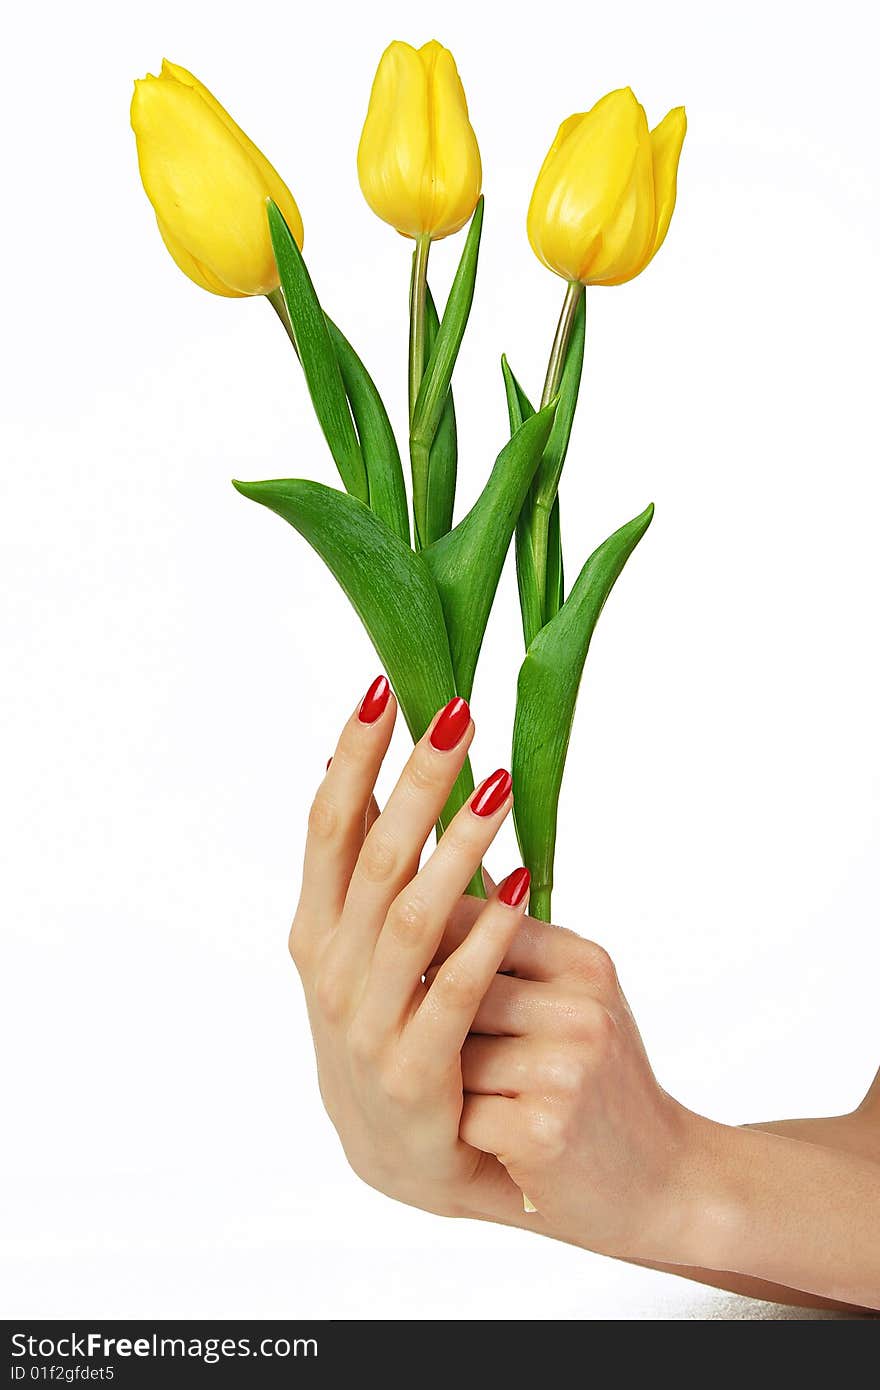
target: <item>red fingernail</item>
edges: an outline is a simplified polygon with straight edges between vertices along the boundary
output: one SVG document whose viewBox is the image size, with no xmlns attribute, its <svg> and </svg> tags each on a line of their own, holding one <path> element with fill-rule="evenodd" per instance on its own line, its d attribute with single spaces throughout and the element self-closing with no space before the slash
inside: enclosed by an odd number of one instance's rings
<svg viewBox="0 0 880 1390">
<path fill-rule="evenodd" d="M 487 817 L 497 812 L 510 795 L 512 780 L 510 773 L 503 769 L 498 769 L 489 777 L 484 780 L 473 795 L 470 803 L 472 811 L 478 816 Z"/>
<path fill-rule="evenodd" d="M 460 697 L 454 697 L 442 710 L 430 735 L 430 744 L 439 751 L 451 751 L 460 741 L 469 726 L 471 718 L 468 702 Z"/>
<path fill-rule="evenodd" d="M 332 755 L 327 761 L 325 771 L 329 769 L 331 765 L 333 760 Z"/>
<path fill-rule="evenodd" d="M 381 675 L 375 679 L 369 688 L 359 708 L 358 717 L 363 724 L 370 725 L 376 722 L 384 712 L 390 695 L 390 684 L 385 676 Z"/>
<path fill-rule="evenodd" d="M 514 871 L 506 878 L 499 891 L 499 901 L 510 907 L 516 907 L 521 904 L 529 891 L 531 876 L 528 868 L 522 867 Z"/>
</svg>

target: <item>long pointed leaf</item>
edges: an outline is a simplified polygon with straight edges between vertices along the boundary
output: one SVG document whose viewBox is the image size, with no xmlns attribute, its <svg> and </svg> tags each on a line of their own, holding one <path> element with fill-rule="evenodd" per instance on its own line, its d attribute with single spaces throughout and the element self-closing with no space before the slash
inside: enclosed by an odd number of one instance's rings
<svg viewBox="0 0 880 1390">
<path fill-rule="evenodd" d="M 354 419 L 368 480 L 370 509 L 397 535 L 408 545 L 410 541 L 409 517 L 403 471 L 395 436 L 379 392 L 359 356 L 339 328 L 327 317 L 328 332 L 339 363 L 343 383 Z"/>
<path fill-rule="evenodd" d="M 557 458 L 561 449 L 560 473 L 570 435 L 577 390 L 573 398 L 568 394 L 560 398 L 557 414 L 541 467 L 517 523 L 516 540 L 517 577 L 525 645 L 527 649 L 542 625 L 556 614 L 564 601 L 564 569 L 558 493 L 554 498 L 548 525 L 546 593 L 542 602 L 535 565 L 532 538 L 534 499 L 548 456 L 554 450 Z M 502 366 L 511 432 L 535 411 L 503 355 Z M 558 409 L 566 407 L 567 423 L 563 431 L 558 428 Z M 582 363 L 584 339 L 581 335 L 580 358 Z"/>
<path fill-rule="evenodd" d="M 606 600 L 629 557 L 651 522 L 654 506 L 649 506 L 643 513 L 616 531 L 589 557 L 562 608 L 533 640 L 520 670 L 513 740 L 514 819 L 523 862 L 532 872 L 530 911 L 543 920 L 549 920 L 559 797 L 579 686 L 593 631 Z"/>
<path fill-rule="evenodd" d="M 480 197 L 471 221 L 462 255 L 456 272 L 434 345 L 427 363 L 414 408 L 411 437 L 420 447 L 429 448 L 436 434 L 472 304 L 482 228 L 484 200 Z"/>
<path fill-rule="evenodd" d="M 345 487 L 350 494 L 364 502 L 368 500 L 367 475 L 339 366 L 325 318 L 300 251 L 278 207 L 270 200 L 268 204 L 269 229 L 283 294 L 308 388 L 317 417 Z"/>
<path fill-rule="evenodd" d="M 515 543 L 516 569 L 524 642 L 526 649 L 540 630 L 543 619 L 542 605 L 535 567 L 530 528 L 532 486 L 529 491 L 517 521 Z M 534 415 L 534 409 L 508 364 L 506 356 L 502 356 L 501 362 L 511 434 L 527 419 Z"/>
<path fill-rule="evenodd" d="M 554 408 L 549 406 L 520 427 L 498 457 L 484 489 L 474 506 L 456 528 L 421 554 L 432 573 L 440 594 L 459 693 L 469 699 L 483 637 L 505 558 L 523 502 L 541 458 L 552 426 Z"/>
<path fill-rule="evenodd" d="M 363 622 L 395 690 L 413 739 L 421 737 L 437 710 L 456 694 L 453 670 L 440 601 L 435 585 L 424 563 L 363 504 L 341 492 L 310 480 L 291 479 L 256 482 L 234 482 L 236 490 L 276 512 L 303 536 L 328 565 Z M 466 764 L 440 819 L 444 829 L 455 812 L 464 803 L 474 786 L 470 766 Z"/>
<path fill-rule="evenodd" d="M 438 539 L 450 530 L 453 518 L 457 473 L 457 429 L 452 387 L 448 391 L 435 435 L 429 451 L 428 484 L 425 515 L 426 545 Z M 426 287 L 425 344 L 426 356 L 429 360 L 439 329 L 439 319 L 430 287 Z"/>
<path fill-rule="evenodd" d="M 564 603 L 564 570 L 559 497 L 557 492 L 554 502 L 549 525 L 548 546 L 547 589 L 545 596 L 545 612 L 547 621 L 554 617 Z"/>
</svg>

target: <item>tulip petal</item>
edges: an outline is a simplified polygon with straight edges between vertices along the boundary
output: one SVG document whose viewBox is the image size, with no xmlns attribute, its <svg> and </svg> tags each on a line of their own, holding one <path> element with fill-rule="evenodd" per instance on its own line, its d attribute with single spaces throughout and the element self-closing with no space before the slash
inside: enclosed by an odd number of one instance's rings
<svg viewBox="0 0 880 1390">
<path fill-rule="evenodd" d="M 650 135 L 644 110 L 629 88 L 624 90 L 625 99 L 616 104 L 617 125 L 613 136 L 620 150 L 621 168 L 629 157 L 629 173 L 613 210 L 609 209 L 602 227 L 601 240 L 590 255 L 588 274 L 580 277 L 589 283 L 601 284 L 612 278 L 618 282 L 635 277 L 644 266 L 652 240 L 655 219 L 653 170 Z"/>
<path fill-rule="evenodd" d="M 166 248 L 179 268 L 198 286 L 215 294 L 226 297 L 246 297 L 240 292 L 226 286 L 206 267 L 197 262 L 172 235 L 157 215 L 157 223 L 159 231 Z"/>
<path fill-rule="evenodd" d="M 423 179 L 429 164 L 428 128 L 425 116 L 427 105 L 424 68 L 416 50 L 408 44 L 394 41 L 383 53 L 375 77 L 357 156 L 359 182 L 366 201 L 376 214 L 402 233 L 414 238 L 423 233 L 421 201 Z"/>
<path fill-rule="evenodd" d="M 652 259 L 664 241 L 672 218 L 676 200 L 678 166 L 687 128 L 685 107 L 678 107 L 670 111 L 664 119 L 651 133 L 655 198 L 655 229 L 650 253 L 648 260 Z"/>
<path fill-rule="evenodd" d="M 529 208 L 527 225 L 530 243 L 541 261 L 564 278 L 588 283 L 622 264 L 629 264 L 646 249 L 653 226 L 653 191 L 648 130 L 643 110 L 628 87 L 605 95 L 589 112 L 569 117 L 561 126 L 539 173 Z"/>
<path fill-rule="evenodd" d="M 358 175 L 363 195 L 374 212 L 404 235 L 414 238 L 427 233 L 437 240 L 460 229 L 472 214 L 482 186 L 478 145 L 469 121 L 466 100 L 452 55 L 434 40 L 417 50 L 405 42 L 392 42 L 382 55 L 372 87 L 369 104 L 358 151 Z"/>
<path fill-rule="evenodd" d="M 236 138 L 261 172 L 269 194 L 281 212 L 301 251 L 304 243 L 304 231 L 301 215 L 292 194 L 264 154 L 238 125 L 210 91 L 188 70 L 163 58 L 162 65 L 162 75 L 196 91 Z"/>
<path fill-rule="evenodd" d="M 266 217 L 267 189 L 259 170 L 243 147 L 197 91 L 169 78 L 148 78 L 136 83 L 131 115 L 137 141 L 140 172 L 147 194 L 170 237 L 227 287 L 244 294 L 264 294 L 277 287 L 278 280 Z"/>
<path fill-rule="evenodd" d="M 470 122 L 466 98 L 453 55 L 434 40 L 419 51 L 426 73 L 426 83 L 430 104 L 430 164 L 427 173 L 427 196 L 423 204 L 425 211 L 424 225 L 434 239 L 440 239 L 459 231 L 471 216 L 482 186 L 482 170 L 478 144 Z"/>
</svg>

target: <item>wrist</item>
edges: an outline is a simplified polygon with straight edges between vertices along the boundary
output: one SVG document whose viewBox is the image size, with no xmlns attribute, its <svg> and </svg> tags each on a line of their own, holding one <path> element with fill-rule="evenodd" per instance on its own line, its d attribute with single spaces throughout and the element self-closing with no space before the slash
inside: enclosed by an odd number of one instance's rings
<svg viewBox="0 0 880 1390">
<path fill-rule="evenodd" d="M 666 1263 L 704 1267 L 720 1270 L 736 1268 L 736 1251 L 741 1244 L 747 1217 L 747 1183 L 751 1157 L 748 1151 L 750 1135 L 743 1131 L 686 1111 L 684 1126 L 687 1137 L 670 1219 L 665 1232 L 664 1251 L 653 1257 Z"/>
</svg>

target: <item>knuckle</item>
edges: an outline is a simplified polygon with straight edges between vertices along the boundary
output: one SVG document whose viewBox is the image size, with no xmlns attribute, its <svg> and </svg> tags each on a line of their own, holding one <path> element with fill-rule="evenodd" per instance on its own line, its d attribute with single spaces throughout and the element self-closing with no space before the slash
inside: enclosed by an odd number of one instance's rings
<svg viewBox="0 0 880 1390">
<path fill-rule="evenodd" d="M 577 1032 L 578 1039 L 589 1045 L 594 1052 L 603 1053 L 610 1044 L 616 1031 L 616 1023 L 608 1010 L 595 1000 L 589 999 L 581 1004 L 578 1011 Z"/>
<path fill-rule="evenodd" d="M 355 1018 L 352 1022 L 348 1032 L 347 1042 L 350 1055 L 355 1062 L 363 1066 L 371 1066 L 375 1064 L 380 1054 L 380 1041 L 374 1029 L 364 1024 L 362 1020 Z"/>
<path fill-rule="evenodd" d="M 369 882 L 380 883 L 386 882 L 394 873 L 397 861 L 397 853 L 395 843 L 391 836 L 379 828 L 378 823 L 366 838 L 361 854 L 359 867 L 362 874 Z"/>
<path fill-rule="evenodd" d="M 461 966 L 455 967 L 450 966 L 438 972 L 433 988 L 439 995 L 442 1004 L 453 1009 L 468 1007 L 478 1002 L 482 996 L 480 984 L 468 970 Z"/>
<path fill-rule="evenodd" d="M 565 1147 L 566 1126 L 563 1117 L 553 1110 L 544 1108 L 530 1110 L 525 1117 L 525 1132 L 527 1141 L 532 1152 L 538 1156 L 539 1160 L 544 1161 L 558 1157 Z"/>
<path fill-rule="evenodd" d="M 596 943 L 583 940 L 580 944 L 580 969 L 583 975 L 602 989 L 611 989 L 617 984 L 617 973 L 612 958 L 606 950 Z"/>
<path fill-rule="evenodd" d="M 461 818 L 457 817 L 443 835 L 440 843 L 444 857 L 453 859 L 466 858 L 473 858 L 475 853 L 479 853 L 481 846 L 481 842 L 477 833 L 473 830 L 469 830 L 467 824 Z M 471 817 L 475 822 L 477 817 Z"/>
<path fill-rule="evenodd" d="M 337 808 L 325 791 L 319 791 L 312 803 L 308 819 L 308 826 L 309 834 L 315 838 L 324 841 L 334 838 L 338 832 L 340 825 L 340 816 Z"/>
<path fill-rule="evenodd" d="M 384 1073 L 381 1081 L 382 1089 L 387 1098 L 396 1104 L 409 1108 L 415 1106 L 419 1100 L 423 1090 L 421 1079 L 412 1068 L 398 1063 L 388 1068 Z"/>
<path fill-rule="evenodd" d="M 300 922 L 295 918 L 290 930 L 288 938 L 288 950 L 293 963 L 301 973 L 306 969 L 309 962 L 310 953 L 304 938 Z"/>
<path fill-rule="evenodd" d="M 565 1096 L 576 1095 L 582 1088 L 585 1077 L 585 1066 L 583 1060 L 571 1050 L 558 1050 L 545 1057 L 541 1070 L 541 1077 L 544 1087 L 549 1091 Z"/>
<path fill-rule="evenodd" d="M 571 998 L 563 1005 L 563 1016 L 562 1021 L 564 1032 L 568 1039 L 577 1043 L 596 1044 L 601 1042 L 608 1028 L 613 1026 L 613 1021 L 607 1010 L 593 997 L 584 995 Z"/>
<path fill-rule="evenodd" d="M 427 901 L 413 893 L 397 898 L 389 910 L 386 921 L 387 927 L 393 939 L 405 943 L 424 936 L 431 924 L 431 915 Z"/>
<path fill-rule="evenodd" d="M 406 770 L 406 782 L 409 790 L 417 794 L 438 791 L 443 783 L 442 770 L 419 750 L 413 757 Z"/>
<path fill-rule="evenodd" d="M 337 1023 L 345 1016 L 348 1006 L 348 992 L 339 976 L 333 970 L 323 970 L 315 983 L 315 1000 L 318 1008 L 325 1019 L 331 1023 Z"/>
</svg>

